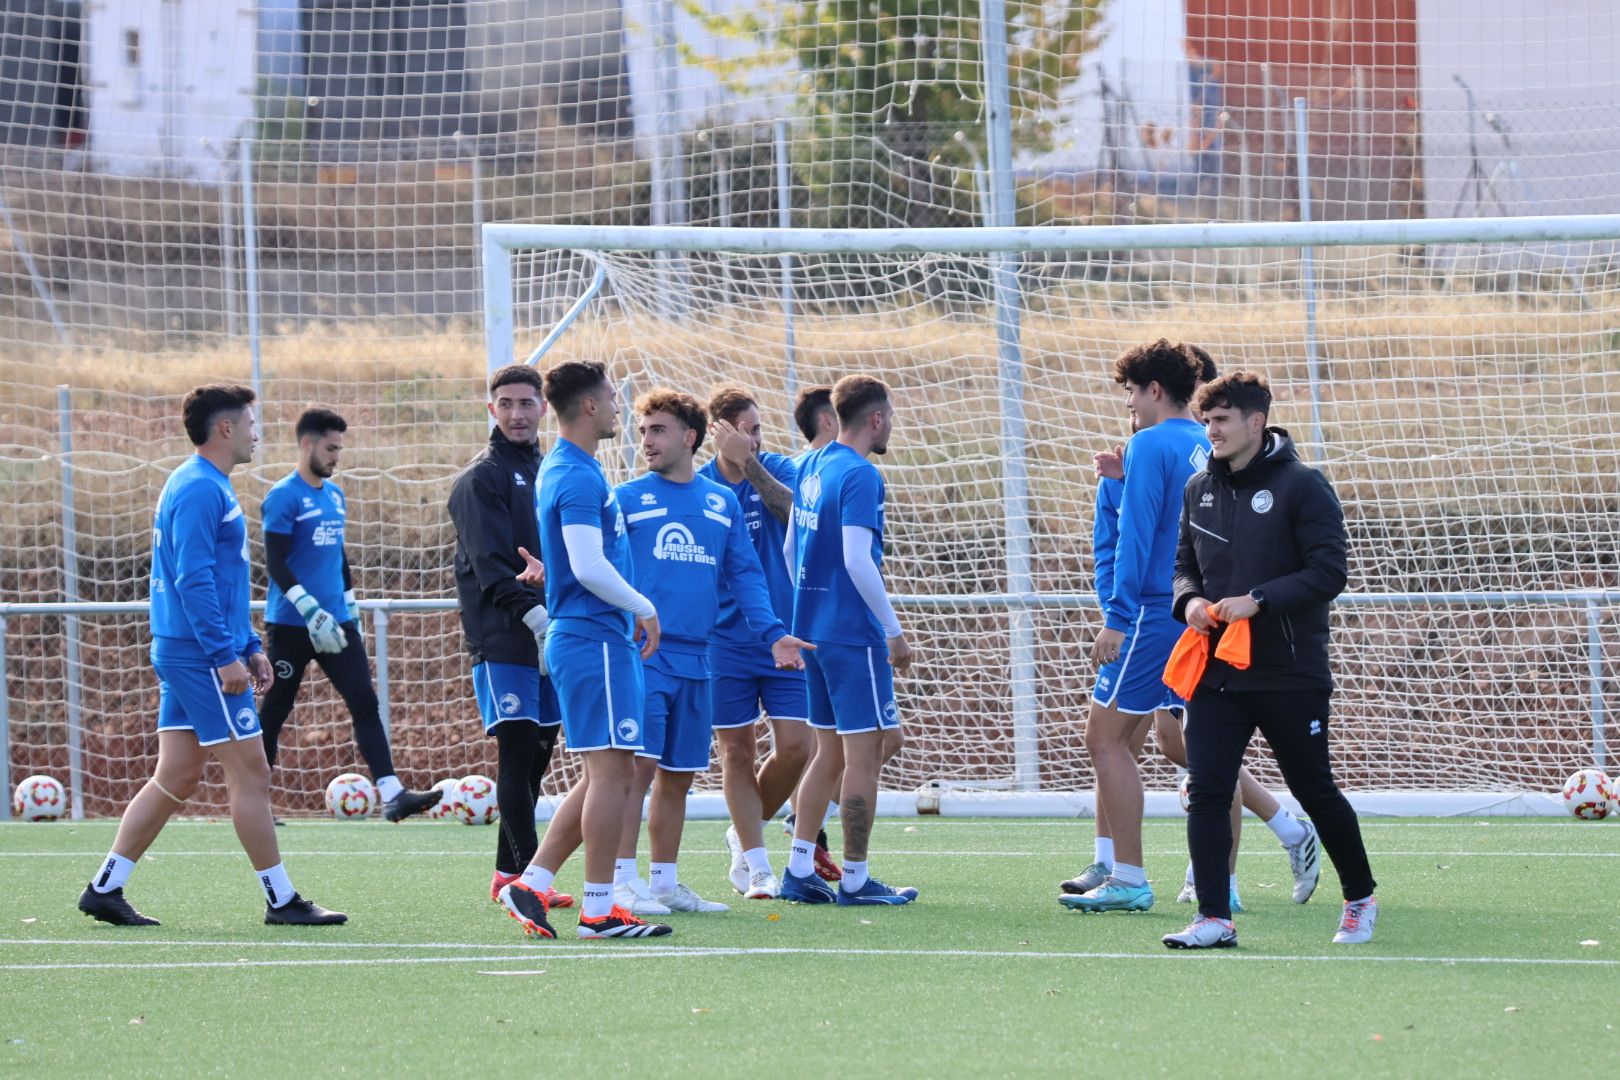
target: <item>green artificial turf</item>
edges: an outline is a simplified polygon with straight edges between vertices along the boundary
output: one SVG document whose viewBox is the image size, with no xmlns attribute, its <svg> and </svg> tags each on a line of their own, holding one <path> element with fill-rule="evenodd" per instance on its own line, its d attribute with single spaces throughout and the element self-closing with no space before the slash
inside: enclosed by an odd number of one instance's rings
<svg viewBox="0 0 1620 1080">
<path fill-rule="evenodd" d="M 1340 899 L 1330 867 L 1310 905 L 1291 905 L 1286 858 L 1264 827 L 1250 821 L 1240 868 L 1239 949 L 1195 955 L 1164 950 L 1158 937 L 1187 923 L 1192 908 L 1173 902 L 1185 863 L 1182 821 L 1149 821 L 1145 841 L 1159 903 L 1147 914 L 1076 915 L 1056 905 L 1057 883 L 1090 859 L 1089 821 L 881 820 L 873 835 L 872 869 L 888 883 L 918 886 L 922 899 L 903 909 L 812 908 L 735 898 L 728 885 L 721 822 L 692 822 L 681 877 L 707 897 L 734 902 L 728 915 L 673 915 L 674 937 L 646 942 L 578 942 L 572 912 L 556 912 L 560 941 L 529 941 L 487 896 L 494 832 L 444 823 L 291 823 L 282 833 L 286 863 L 301 892 L 352 917 L 346 928 L 266 928 L 257 886 L 226 822 L 174 822 L 139 866 L 126 892 L 161 928 L 113 929 L 79 915 L 74 900 L 112 840 L 112 822 L 0 825 L 0 1076 L 267 1075 L 363 1074 L 394 1079 L 446 1068 L 473 1075 L 992 1076 L 1169 1073 L 1197 1075 L 1520 1075 L 1577 1059 L 1613 1065 L 1620 1052 L 1620 824 L 1538 821 L 1366 822 L 1382 914 L 1371 946 L 1332 946 Z M 578 891 L 578 860 L 565 867 L 559 886 Z M 780 867 L 786 842 L 775 829 L 767 838 Z"/>
</svg>

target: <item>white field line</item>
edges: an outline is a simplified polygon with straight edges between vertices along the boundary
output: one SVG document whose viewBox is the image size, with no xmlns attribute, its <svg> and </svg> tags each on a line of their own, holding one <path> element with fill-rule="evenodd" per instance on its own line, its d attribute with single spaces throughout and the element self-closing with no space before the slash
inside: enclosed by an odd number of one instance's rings
<svg viewBox="0 0 1620 1080">
<path fill-rule="evenodd" d="M 1390 857 L 1620 859 L 1620 852 L 1404 850 L 1370 850 L 1368 856 L 1378 858 Z M 287 857 L 446 858 L 457 857 L 488 859 L 488 852 L 483 850 L 283 850 L 282 854 Z M 1077 858 L 1076 850 L 1037 851 L 1021 850 L 941 850 L 883 849 L 878 852 L 884 857 L 1017 858 Z M 48 858 L 99 859 L 105 857 L 106 851 L 0 851 L 0 858 Z M 145 859 L 161 861 L 163 857 L 220 857 L 243 858 L 243 852 L 228 850 L 159 850 L 150 853 Z M 727 849 L 683 849 L 683 856 L 713 856 L 729 854 Z M 1145 851 L 1149 857 L 1187 857 L 1186 848 Z M 1264 849 L 1243 851 L 1244 856 L 1261 856 Z"/>
</svg>

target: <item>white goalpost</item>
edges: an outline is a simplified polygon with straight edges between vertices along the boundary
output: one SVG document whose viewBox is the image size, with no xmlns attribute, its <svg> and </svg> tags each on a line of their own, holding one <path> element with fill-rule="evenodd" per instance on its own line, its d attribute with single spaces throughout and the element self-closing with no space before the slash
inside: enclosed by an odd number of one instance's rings
<svg viewBox="0 0 1620 1080">
<path fill-rule="evenodd" d="M 1091 777 L 1080 734 L 1093 671 L 1082 650 L 1096 627 L 1090 556 L 1094 452 L 1124 441 L 1127 421 L 1111 379 L 1111 359 L 1129 345 L 1161 336 L 1204 344 L 1224 369 L 1259 368 L 1274 382 L 1278 423 L 1292 429 L 1306 459 L 1327 471 L 1345 503 L 1351 543 L 1351 585 L 1335 609 L 1336 758 L 1343 782 L 1362 811 L 1387 814 L 1562 813 L 1555 789 L 1573 768 L 1606 764 L 1607 658 L 1615 632 L 1619 380 L 1620 215 L 1014 228 L 802 229 L 497 224 L 481 230 L 487 364 L 597 358 L 632 392 L 663 383 L 703 396 L 712 385 L 734 380 L 760 393 L 772 449 L 794 453 L 801 444 L 788 415 L 796 388 L 854 371 L 876 372 L 896 387 L 897 436 L 883 465 L 891 497 L 887 572 L 898 609 L 920 638 L 924 661 L 899 686 L 909 745 L 884 777 L 891 811 L 1017 815 L 1089 813 Z M 1147 751 L 1148 813 L 1178 813 L 1174 770 Z M 604 462 L 618 480 L 637 467 L 628 441 Z M 1249 761 L 1280 792 L 1267 753 Z"/>
</svg>

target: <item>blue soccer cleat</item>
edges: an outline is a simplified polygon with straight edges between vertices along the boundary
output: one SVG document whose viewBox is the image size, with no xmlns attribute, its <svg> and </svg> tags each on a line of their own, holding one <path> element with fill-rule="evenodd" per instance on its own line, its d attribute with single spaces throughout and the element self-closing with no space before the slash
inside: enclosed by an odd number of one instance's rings
<svg viewBox="0 0 1620 1080">
<path fill-rule="evenodd" d="M 821 904 L 832 903 L 837 899 L 833 890 L 818 877 L 813 874 L 805 877 L 796 876 L 790 871 L 783 871 L 778 899 L 807 904 Z"/>
<path fill-rule="evenodd" d="M 903 887 L 898 889 L 885 885 L 876 879 L 870 878 L 858 889 L 852 892 L 845 889 L 842 885 L 838 888 L 836 900 L 840 906 L 880 905 L 893 906 L 908 904 L 917 898 L 918 892 L 915 888 Z"/>
<path fill-rule="evenodd" d="M 1079 895 L 1060 895 L 1059 904 L 1071 909 L 1089 913 L 1112 911 L 1147 911 L 1152 907 L 1154 896 L 1150 885 L 1132 886 L 1121 884 L 1111 877 L 1091 892 Z"/>
</svg>

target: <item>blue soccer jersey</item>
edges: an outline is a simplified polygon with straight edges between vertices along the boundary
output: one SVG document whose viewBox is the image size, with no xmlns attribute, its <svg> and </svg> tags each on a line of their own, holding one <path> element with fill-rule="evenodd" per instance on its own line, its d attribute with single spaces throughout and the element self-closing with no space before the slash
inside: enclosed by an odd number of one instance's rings
<svg viewBox="0 0 1620 1080">
<path fill-rule="evenodd" d="M 246 521 L 227 476 L 205 458 L 194 454 L 167 478 L 159 498 L 153 533 L 153 562 L 150 583 L 150 619 L 153 662 L 221 667 L 263 649 L 250 618 L 250 576 Z"/>
<path fill-rule="evenodd" d="M 844 565 L 842 528 L 856 525 L 872 531 L 872 560 L 881 568 L 885 489 L 879 470 L 851 447 L 835 441 L 803 459 L 793 510 L 795 593 L 793 633 L 806 641 L 885 646 L 885 632 L 855 587 Z"/>
<path fill-rule="evenodd" d="M 343 572 L 346 517 L 346 501 L 340 488 L 329 480 L 313 488 L 296 471 L 272 486 L 262 502 L 261 515 L 264 532 L 291 536 L 287 565 L 299 585 L 323 608 L 341 621 L 348 618 L 344 598 Z M 268 588 L 266 623 L 301 627 L 306 622 L 273 579 Z"/>
<path fill-rule="evenodd" d="M 684 678 L 708 678 L 707 651 L 716 626 L 723 588 L 731 595 L 755 641 L 773 643 L 787 632 L 772 608 L 765 576 L 737 501 L 730 488 L 699 476 L 684 484 L 650 472 L 615 489 L 628 527 L 635 571 L 631 584 L 651 600 L 660 613 L 661 643 L 647 665 Z"/>
<path fill-rule="evenodd" d="M 1119 512 L 1124 489 L 1124 480 L 1105 477 L 1099 479 L 1097 492 L 1093 536 L 1094 577 L 1099 606 L 1105 609 L 1114 587 L 1114 566 L 1119 533 Z"/>
<path fill-rule="evenodd" d="M 767 509 L 753 484 L 745 479 L 733 485 L 724 478 L 716 458 L 699 470 L 699 475 L 728 488 L 740 507 L 748 536 L 762 567 L 774 612 L 784 626 L 792 620 L 793 588 L 782 554 L 786 535 L 786 525 Z M 719 615 L 712 641 L 716 647 L 748 647 L 761 645 L 760 635 L 749 628 L 735 601 L 726 578 L 722 576 L 720 586 Z M 782 454 L 763 452 L 759 456 L 762 466 L 791 492 L 796 487 L 797 469 L 792 459 Z"/>
<path fill-rule="evenodd" d="M 626 523 L 618 502 L 597 459 L 566 439 L 558 439 L 542 463 L 536 485 L 536 509 L 543 561 L 546 569 L 545 594 L 552 630 L 600 642 L 630 642 L 634 623 L 632 615 L 598 597 L 579 582 L 569 561 L 562 527 L 582 524 L 601 530 L 603 556 L 626 581 L 633 581 L 631 552 L 626 535 Z"/>
<path fill-rule="evenodd" d="M 1132 628 L 1143 605 L 1168 606 L 1173 594 L 1174 563 L 1179 534 L 1183 493 L 1188 479 L 1207 465 L 1210 447 L 1201 426 L 1189 419 L 1170 419 L 1136 433 L 1127 444 L 1112 586 L 1104 604 L 1106 627 L 1123 632 Z"/>
</svg>

